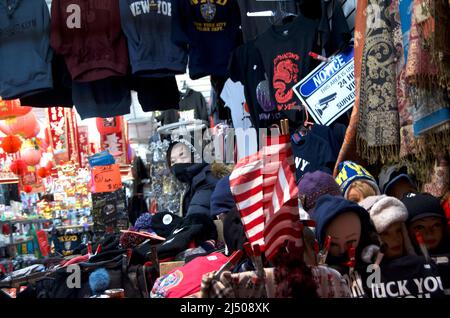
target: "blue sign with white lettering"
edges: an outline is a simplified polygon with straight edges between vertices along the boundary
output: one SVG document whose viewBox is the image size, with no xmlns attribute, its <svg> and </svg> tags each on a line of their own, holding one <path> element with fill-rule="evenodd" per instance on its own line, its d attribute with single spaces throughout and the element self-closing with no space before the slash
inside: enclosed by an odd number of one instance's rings
<svg viewBox="0 0 450 318">
<path fill-rule="evenodd" d="M 331 62 L 327 63 L 319 68 L 319 69 L 314 71 L 315 75 L 309 79 L 300 86 L 300 92 L 303 96 L 308 97 L 318 89 L 322 87 L 322 85 L 334 76 L 338 72 L 348 63 L 353 62 L 354 52 L 352 46 L 341 53 L 332 58 Z"/>
<path fill-rule="evenodd" d="M 329 125 L 353 106 L 355 98 L 354 57 L 354 52 L 353 47 L 349 47 L 334 56 L 330 57 L 328 61 L 322 63 L 293 87 L 294 92 L 302 102 L 314 119 L 315 122 L 324 125 Z"/>
</svg>

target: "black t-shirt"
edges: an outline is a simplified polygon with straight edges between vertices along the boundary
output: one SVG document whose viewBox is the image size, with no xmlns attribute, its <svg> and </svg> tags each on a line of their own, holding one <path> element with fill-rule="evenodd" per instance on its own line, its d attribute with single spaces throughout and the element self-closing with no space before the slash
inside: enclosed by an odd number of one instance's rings
<svg viewBox="0 0 450 318">
<path fill-rule="evenodd" d="M 148 112 L 157 110 L 162 111 L 170 109 L 175 109 L 179 108 L 180 95 L 175 77 L 176 76 L 158 77 L 160 78 L 132 76 L 132 89 L 137 92 L 138 99 L 143 111 Z"/>
<path fill-rule="evenodd" d="M 259 52 L 254 45 L 254 41 L 250 41 L 244 45 L 240 46 L 233 52 L 230 63 L 230 78 L 236 82 L 241 82 L 244 87 L 244 92 L 252 124 L 256 129 L 263 128 L 267 128 L 281 118 L 281 114 L 276 109 L 270 97 L 269 85 L 263 85 L 268 82 L 266 80 L 264 66 Z"/>
<path fill-rule="evenodd" d="M 269 11 L 276 12 L 279 5 L 276 1 L 266 1 L 244 0 L 238 0 L 241 16 L 241 22 L 244 40 L 245 43 L 255 39 L 258 36 L 265 32 L 273 23 L 273 17 L 251 17 L 247 16 L 247 12 L 252 12 Z M 286 6 L 284 9 L 286 12 L 295 13 L 297 12 L 295 2 L 293 1 L 291 2 L 287 2 L 282 5 Z"/>
<path fill-rule="evenodd" d="M 332 174 L 336 158 L 328 141 L 310 132 L 302 138 L 304 139 L 299 143 L 291 142 L 296 171 L 297 184 L 306 172 L 313 172 L 319 170 Z"/>
<path fill-rule="evenodd" d="M 424 257 L 420 256 L 407 256 L 391 260 L 383 260 L 380 265 L 381 271 L 381 281 L 370 286 L 368 292 L 372 298 L 437 298 L 444 297 L 444 288 L 441 276 L 435 264 L 426 264 Z"/>
<path fill-rule="evenodd" d="M 330 55 L 347 44 L 349 37 L 348 27 L 344 16 L 336 12 L 342 12 L 342 8 L 336 7 L 332 22 L 333 30 L 325 30 L 323 20 L 307 18 L 301 14 L 288 24 L 282 25 L 274 25 L 256 39 L 255 44 L 261 55 L 265 70 L 268 76 L 272 98 L 278 111 L 282 112 L 284 117 L 289 119 L 291 129 L 295 129 L 304 119 L 301 111 L 301 103 L 292 89 L 298 82 L 319 65 L 319 61 L 315 60 L 309 56 L 310 52 L 321 54 L 326 47 L 326 55 Z M 347 32 L 347 36 L 343 36 L 343 30 Z M 334 40 L 335 32 L 337 36 Z"/>
<path fill-rule="evenodd" d="M 278 111 L 289 110 L 301 106 L 300 102 L 293 92 L 292 87 L 296 84 L 314 68 L 320 63 L 308 56 L 309 52 L 320 52 L 321 50 L 318 44 L 318 33 L 319 21 L 308 19 L 300 15 L 287 25 L 272 25 L 266 32 L 256 39 L 255 44 L 261 55 L 265 70 L 267 73 L 270 84 L 270 90 Z"/>
<path fill-rule="evenodd" d="M 227 68 L 231 53 L 236 47 L 242 43 L 242 33 L 240 29 L 240 18 L 239 9 L 236 0 L 203 1 L 195 0 L 175 0 L 172 4 L 172 39 L 176 45 L 187 45 L 189 49 L 189 74 L 192 79 L 198 79 L 202 77 L 210 75 L 221 76 L 227 76 Z"/>
<path fill-rule="evenodd" d="M 181 99 L 179 104 L 180 112 L 185 112 L 194 111 L 194 118 L 203 120 L 208 122 L 209 118 L 208 117 L 208 113 L 206 101 L 204 97 L 201 93 L 191 89 L 188 89 L 186 93 L 181 95 Z"/>
</svg>

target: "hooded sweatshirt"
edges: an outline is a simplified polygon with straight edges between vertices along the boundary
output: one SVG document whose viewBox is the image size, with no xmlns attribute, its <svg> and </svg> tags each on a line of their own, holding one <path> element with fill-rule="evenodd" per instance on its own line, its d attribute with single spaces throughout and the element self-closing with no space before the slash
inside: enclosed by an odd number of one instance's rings
<svg viewBox="0 0 450 318">
<path fill-rule="evenodd" d="M 121 29 L 120 12 L 118 0 L 60 0 L 52 2 L 51 39 L 51 45 L 58 54 L 64 55 L 73 80 L 81 82 L 89 82 L 115 76 L 122 76 L 127 73 L 128 63 L 128 53 L 126 39 Z"/>
<path fill-rule="evenodd" d="M 50 36 L 49 32 L 50 20 L 49 11 L 45 0 L 35 0 L 31 1 L 17 0 L 0 0 L 0 96 L 6 100 L 19 98 L 53 88 L 52 87 L 52 70 L 51 66 L 52 54 L 49 44 Z"/>
<path fill-rule="evenodd" d="M 120 8 L 122 28 L 127 38 L 130 60 L 133 74 L 154 76 L 163 75 L 185 74 L 187 62 L 187 47 L 174 44 L 171 39 L 172 0 L 155 1 L 156 6 L 152 7 L 149 0 L 120 0 Z"/>
<path fill-rule="evenodd" d="M 369 213 L 364 208 L 353 202 L 345 199 L 343 197 L 326 194 L 319 198 L 314 209 L 313 218 L 316 222 L 316 238 L 322 248 L 324 244 L 326 231 L 327 226 L 338 216 L 346 212 L 353 211 L 359 216 L 361 224 L 361 235 L 360 240 L 355 252 L 355 258 L 356 262 L 354 271 L 350 271 L 348 267 L 342 266 L 342 263 L 348 261 L 347 255 L 337 256 L 332 256 L 328 253 L 327 264 L 340 272 L 346 280 L 352 292 L 353 297 L 368 297 L 365 284 L 366 278 L 366 268 L 361 258 L 362 250 L 372 243 L 372 239 L 370 233 L 374 231 L 370 223 Z"/>
</svg>

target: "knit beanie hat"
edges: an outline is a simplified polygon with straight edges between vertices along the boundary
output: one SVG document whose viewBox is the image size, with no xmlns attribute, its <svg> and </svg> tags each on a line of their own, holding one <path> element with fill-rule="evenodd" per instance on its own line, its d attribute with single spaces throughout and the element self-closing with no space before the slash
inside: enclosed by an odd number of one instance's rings
<svg viewBox="0 0 450 318">
<path fill-rule="evenodd" d="M 379 175 L 379 188 L 384 195 L 392 185 L 396 182 L 401 179 L 405 179 L 414 186 L 414 182 L 412 179 L 407 173 L 406 167 L 398 167 L 396 164 L 391 166 L 387 166 L 383 167 Z"/>
<path fill-rule="evenodd" d="M 338 185 L 333 177 L 329 174 L 325 172 L 321 171 L 316 171 L 314 172 L 307 172 L 301 179 L 298 184 L 299 194 L 300 197 L 303 197 L 303 206 L 305 210 L 309 213 L 311 213 L 317 201 L 321 196 L 325 194 L 329 194 L 334 196 L 343 195 Z"/>
<path fill-rule="evenodd" d="M 136 221 L 134 227 L 136 230 L 137 231 L 143 231 L 151 233 L 154 233 L 151 226 L 152 222 L 152 215 L 149 213 L 143 213 Z"/>
<path fill-rule="evenodd" d="M 381 195 L 379 188 L 375 179 L 366 169 L 352 161 L 345 161 L 338 164 L 338 169 L 339 173 L 336 178 L 336 181 L 340 187 L 341 190 L 345 197 L 347 197 L 347 193 L 350 187 L 351 183 L 357 180 L 363 180 L 370 184 L 378 195 Z"/>
<path fill-rule="evenodd" d="M 363 200 L 360 205 L 366 209 L 369 213 L 371 221 L 375 228 L 378 234 L 380 234 L 386 230 L 389 226 L 396 222 L 402 222 L 402 232 L 405 249 L 409 255 L 415 255 L 414 249 L 409 238 L 405 224 L 408 217 L 408 212 L 405 205 L 401 201 L 396 198 L 384 195 L 378 196 L 371 196 Z"/>
</svg>

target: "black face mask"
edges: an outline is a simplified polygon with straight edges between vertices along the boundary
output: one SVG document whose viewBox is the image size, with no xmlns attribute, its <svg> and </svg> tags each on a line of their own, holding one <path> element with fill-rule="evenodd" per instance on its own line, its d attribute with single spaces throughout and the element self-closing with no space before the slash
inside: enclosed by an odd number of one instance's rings
<svg viewBox="0 0 450 318">
<path fill-rule="evenodd" d="M 174 175 L 179 181 L 184 183 L 188 183 L 192 182 L 192 180 L 201 170 L 206 165 L 202 163 L 177 163 L 177 164 L 172 165 L 171 170 Z"/>
</svg>

